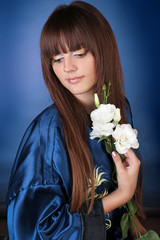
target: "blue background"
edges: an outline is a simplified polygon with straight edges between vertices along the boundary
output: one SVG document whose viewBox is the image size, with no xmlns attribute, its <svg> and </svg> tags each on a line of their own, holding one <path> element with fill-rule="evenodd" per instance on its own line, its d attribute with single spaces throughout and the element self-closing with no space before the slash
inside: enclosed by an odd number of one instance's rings
<svg viewBox="0 0 160 240">
<path fill-rule="evenodd" d="M 5 0 L 0 2 L 0 201 L 5 201 L 9 178 L 16 153 L 21 139 L 26 128 L 36 115 L 52 102 L 43 80 L 41 68 L 40 57 L 39 41 L 41 30 L 48 17 L 56 6 L 63 3 L 68 3 L 71 1 L 53 0 L 37 0 L 17 1 Z M 159 135 L 160 129 L 159 125 L 160 121 L 159 108 L 159 66 L 160 44 L 159 27 L 160 21 L 159 14 L 158 1 L 147 1 L 109 0 L 93 0 L 88 2 L 96 6 L 109 21 L 114 32 L 118 44 L 124 76 L 126 89 L 126 95 L 131 104 L 135 127 L 139 133 L 140 149 L 143 156 L 145 174 L 144 197 L 144 206 L 151 208 L 160 208 L 160 189 L 159 185 L 160 181 Z"/>
</svg>

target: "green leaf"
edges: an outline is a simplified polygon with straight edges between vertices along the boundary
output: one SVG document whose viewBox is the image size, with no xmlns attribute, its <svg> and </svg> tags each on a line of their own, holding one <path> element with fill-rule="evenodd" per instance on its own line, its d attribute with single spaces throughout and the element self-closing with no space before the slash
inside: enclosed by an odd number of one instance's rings
<svg viewBox="0 0 160 240">
<path fill-rule="evenodd" d="M 108 144 L 109 142 L 111 145 L 112 141 L 112 135 L 110 135 L 108 136 L 107 137 Z"/>
<path fill-rule="evenodd" d="M 103 136 L 98 140 L 98 143 L 103 140 L 105 140 L 109 137 Z"/>
<path fill-rule="evenodd" d="M 134 199 L 132 198 L 127 204 L 130 214 L 133 215 L 137 212 L 137 206 Z"/>
<path fill-rule="evenodd" d="M 144 240 L 142 239 L 147 240 L 160 240 L 159 236 L 155 231 L 151 230 L 150 230 L 144 234 L 141 238 L 135 239 L 138 240 Z"/>
<path fill-rule="evenodd" d="M 130 215 L 127 213 L 123 214 L 123 215 L 121 219 L 120 224 L 122 232 L 122 240 L 125 239 L 128 235 L 128 231 L 131 225 Z"/>
<path fill-rule="evenodd" d="M 108 144 L 105 140 L 105 146 L 106 150 L 110 155 L 112 152 L 112 146 L 111 148 L 110 144 Z"/>
</svg>

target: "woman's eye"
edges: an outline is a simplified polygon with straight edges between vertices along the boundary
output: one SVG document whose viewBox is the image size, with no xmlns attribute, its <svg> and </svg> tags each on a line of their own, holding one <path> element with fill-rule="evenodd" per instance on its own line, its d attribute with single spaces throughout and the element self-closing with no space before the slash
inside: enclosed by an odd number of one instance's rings
<svg viewBox="0 0 160 240">
<path fill-rule="evenodd" d="M 75 56 L 82 57 L 86 55 L 88 51 L 86 49 L 82 48 L 83 49 L 80 49 L 76 51 L 73 52 L 74 57 Z"/>
<path fill-rule="evenodd" d="M 53 62 L 56 63 L 56 62 L 59 63 L 63 60 L 64 57 L 61 55 L 57 55 L 53 57 Z"/>
<path fill-rule="evenodd" d="M 53 59 L 54 63 L 59 62 L 63 61 L 62 60 L 62 58 L 58 59 L 55 59 L 57 60 Z"/>
</svg>

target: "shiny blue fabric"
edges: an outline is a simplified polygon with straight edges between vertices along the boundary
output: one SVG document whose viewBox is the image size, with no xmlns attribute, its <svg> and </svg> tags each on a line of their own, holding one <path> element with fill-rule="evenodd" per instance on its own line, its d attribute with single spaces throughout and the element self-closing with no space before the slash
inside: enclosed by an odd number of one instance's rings
<svg viewBox="0 0 160 240">
<path fill-rule="evenodd" d="M 29 240 L 48 239 L 79 240 L 83 238 L 82 225 L 83 225 L 81 213 L 80 211 L 71 214 L 70 210 L 71 194 L 72 188 L 71 169 L 60 116 L 54 104 L 43 111 L 29 126 L 21 142 L 13 167 L 7 196 L 8 214 L 8 228 L 10 240 Z M 106 190 L 110 192 L 113 190 L 113 184 L 111 178 L 111 174 L 113 169 L 112 162 L 106 153 L 103 142 L 99 143 L 95 140 L 90 140 L 89 136 L 90 128 L 88 128 L 88 143 L 92 153 L 95 168 L 101 173 L 103 172 L 103 179 L 108 179 L 95 189 L 98 195 L 102 194 Z M 112 231 L 106 229 L 106 240 L 108 233 L 109 239 L 121 239 L 121 232 L 119 229 L 119 220 L 121 216 L 121 210 L 117 209 L 106 216 L 106 222 L 111 221 L 112 225 L 111 227 Z M 114 237 L 109 236 L 113 232 Z"/>
</svg>

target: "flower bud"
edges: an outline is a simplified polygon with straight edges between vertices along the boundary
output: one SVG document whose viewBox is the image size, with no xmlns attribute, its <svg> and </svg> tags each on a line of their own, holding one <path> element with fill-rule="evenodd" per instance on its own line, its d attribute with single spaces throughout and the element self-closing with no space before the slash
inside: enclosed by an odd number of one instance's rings
<svg viewBox="0 0 160 240">
<path fill-rule="evenodd" d="M 105 91 L 106 91 L 106 87 L 105 83 L 102 87 L 102 90 Z"/>
<path fill-rule="evenodd" d="M 95 93 L 94 96 L 94 101 L 97 108 L 101 105 L 100 104 L 99 98 L 97 93 Z"/>
<path fill-rule="evenodd" d="M 118 124 L 121 119 L 120 110 L 121 109 L 117 108 L 116 109 L 114 113 L 113 119 L 116 125 Z"/>
</svg>

